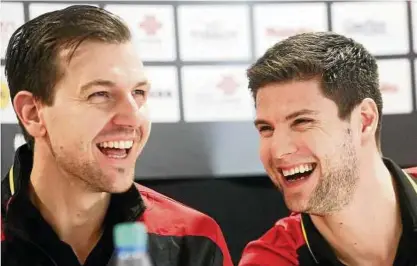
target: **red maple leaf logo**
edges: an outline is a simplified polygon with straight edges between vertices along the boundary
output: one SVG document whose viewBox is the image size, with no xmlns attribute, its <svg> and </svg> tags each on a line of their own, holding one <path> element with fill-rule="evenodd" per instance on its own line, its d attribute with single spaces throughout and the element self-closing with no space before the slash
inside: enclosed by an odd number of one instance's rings
<svg viewBox="0 0 417 266">
<path fill-rule="evenodd" d="M 380 91 L 386 93 L 397 93 L 399 90 L 398 86 L 394 84 L 390 83 L 384 83 L 380 85 Z"/>
<path fill-rule="evenodd" d="M 141 23 L 140 21 L 139 27 L 145 31 L 147 35 L 155 35 L 157 31 L 161 28 L 162 28 L 162 24 L 156 19 L 154 15 L 146 15 L 143 21 Z"/>
<path fill-rule="evenodd" d="M 221 81 L 217 84 L 217 88 L 218 88 L 223 91 L 226 95 L 231 95 L 235 93 L 239 85 L 232 76 L 223 76 Z"/>
</svg>

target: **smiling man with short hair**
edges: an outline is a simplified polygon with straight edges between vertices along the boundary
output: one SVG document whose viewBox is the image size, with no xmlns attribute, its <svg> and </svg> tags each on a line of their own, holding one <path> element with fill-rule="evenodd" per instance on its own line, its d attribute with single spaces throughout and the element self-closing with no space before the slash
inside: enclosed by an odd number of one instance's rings
<svg viewBox="0 0 417 266">
<path fill-rule="evenodd" d="M 274 45 L 248 70 L 249 86 L 256 101 L 256 117 L 255 124 L 260 136 L 260 157 L 269 176 L 282 193 L 287 207 L 294 213 L 278 221 L 275 226 L 259 239 L 248 244 L 245 248 L 239 266 L 258 265 L 381 265 L 417 266 L 417 188 L 416 181 L 391 160 L 382 156 L 381 147 L 382 97 L 379 89 L 377 64 L 375 58 L 360 44 L 349 38 L 333 33 L 305 33 L 293 36 Z"/>
<path fill-rule="evenodd" d="M 94 266 L 115 265 L 113 229 L 116 224 L 124 222 L 144 222 L 149 232 L 149 255 L 155 265 L 167 265 L 196 266 L 200 265 L 231 266 L 232 262 L 221 230 L 212 218 L 134 182 L 135 164 L 149 137 L 151 127 L 147 106 L 147 100 L 150 88 L 141 60 L 132 41 L 129 29 L 118 17 L 103 9 L 92 6 L 77 5 L 47 13 L 25 23 L 12 36 L 6 53 L 5 68 L 14 108 L 27 142 L 17 150 L 13 167 L 2 182 L 2 265 L 23 265 L 40 266 L 55 265 Z"/>
</svg>

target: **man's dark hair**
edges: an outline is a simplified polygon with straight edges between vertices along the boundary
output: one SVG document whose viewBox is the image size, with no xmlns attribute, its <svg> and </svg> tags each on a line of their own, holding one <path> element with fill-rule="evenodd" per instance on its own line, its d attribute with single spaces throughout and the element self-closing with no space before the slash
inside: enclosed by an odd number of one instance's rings
<svg viewBox="0 0 417 266">
<path fill-rule="evenodd" d="M 329 32 L 316 32 L 314 33 L 305 33 L 292 36 L 276 44 L 272 47 L 247 70 L 247 74 L 249 81 L 249 87 L 255 100 L 258 90 L 268 84 L 318 78 L 321 83 L 321 88 L 324 96 L 334 101 L 338 107 L 338 114 L 341 119 L 349 119 L 354 108 L 366 98 L 372 98 L 376 103 L 379 115 L 379 120 L 375 136 L 378 147 L 380 148 L 380 136 L 383 104 L 379 85 L 378 70 L 376 59 L 360 44 L 351 39 L 341 35 Z"/>
<path fill-rule="evenodd" d="M 108 43 L 123 43 L 131 40 L 131 33 L 128 27 L 120 18 L 105 10 L 97 7 L 86 5 L 74 5 L 64 9 L 46 13 L 29 21 L 17 29 L 12 35 L 7 48 L 5 59 L 5 71 L 12 101 L 17 93 L 21 91 L 30 91 L 34 97 L 42 103 L 49 106 L 53 104 L 55 94 L 54 87 L 66 71 L 58 57 L 59 52 L 65 49 L 71 49 L 67 60 L 69 61 L 79 45 L 86 40 L 98 41 Z M 19 119 L 25 139 L 32 149 L 35 140 L 27 132 Z"/>
</svg>

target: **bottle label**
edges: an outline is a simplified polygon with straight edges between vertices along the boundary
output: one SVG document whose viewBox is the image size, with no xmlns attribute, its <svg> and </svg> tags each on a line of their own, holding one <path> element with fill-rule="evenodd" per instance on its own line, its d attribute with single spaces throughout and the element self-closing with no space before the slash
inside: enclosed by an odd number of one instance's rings
<svg viewBox="0 0 417 266">
<path fill-rule="evenodd" d="M 146 250 L 145 248 L 137 247 L 126 247 L 120 248 L 116 248 L 117 256 L 120 259 L 134 259 L 142 257 L 146 252 Z"/>
</svg>

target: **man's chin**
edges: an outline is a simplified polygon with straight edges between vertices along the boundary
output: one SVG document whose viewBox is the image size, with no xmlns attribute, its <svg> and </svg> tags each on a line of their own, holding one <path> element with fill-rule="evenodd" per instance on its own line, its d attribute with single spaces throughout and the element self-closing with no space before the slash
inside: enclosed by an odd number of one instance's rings
<svg viewBox="0 0 417 266">
<path fill-rule="evenodd" d="M 285 203 L 287 208 L 292 212 L 301 213 L 308 212 L 308 205 L 307 200 L 301 199 L 288 198 L 284 196 L 284 201 Z"/>
<path fill-rule="evenodd" d="M 107 188 L 106 189 L 105 193 L 106 192 L 113 194 L 125 193 L 126 192 L 131 188 L 133 184 L 133 180 L 129 182 L 125 182 L 122 184 L 113 184 Z"/>
<path fill-rule="evenodd" d="M 105 192 L 112 193 L 123 193 L 129 190 L 132 186 L 134 182 L 134 176 L 132 175 L 125 175 L 127 174 L 120 175 L 120 173 L 115 175 L 114 176 L 114 172 L 112 176 L 108 178 L 107 183 L 106 181 L 107 184 L 103 186 L 103 190 L 105 190 Z"/>
</svg>

